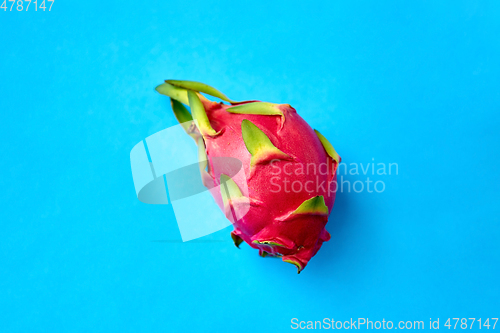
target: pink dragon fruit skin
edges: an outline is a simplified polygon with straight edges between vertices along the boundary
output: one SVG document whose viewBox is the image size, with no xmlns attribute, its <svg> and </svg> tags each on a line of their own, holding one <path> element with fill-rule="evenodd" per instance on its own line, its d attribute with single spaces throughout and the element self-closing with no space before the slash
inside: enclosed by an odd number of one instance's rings
<svg viewBox="0 0 500 333">
<path fill-rule="evenodd" d="M 208 162 L 208 173 L 200 168 L 204 183 L 210 187 L 221 185 L 221 181 L 231 188 L 231 196 L 226 192 L 212 196 L 234 226 L 231 236 L 237 248 L 243 241 L 258 250 L 261 256 L 281 257 L 283 261 L 296 265 L 299 273 L 330 236 L 325 227 L 334 204 L 336 188 L 336 170 L 341 159 L 326 138 L 312 128 L 299 116 L 294 108 L 287 104 L 274 104 L 256 101 L 234 102 L 216 89 L 198 82 L 169 80 L 157 87 L 157 91 L 171 97 L 174 113 L 181 124 L 194 118 L 197 125 L 185 129 L 197 142 L 206 155 Z M 241 161 L 245 172 L 230 179 L 216 163 L 218 157 L 235 157 Z M 200 92 L 219 98 L 231 104 L 218 103 L 208 100 Z M 191 105 L 191 115 L 181 104 Z"/>
</svg>

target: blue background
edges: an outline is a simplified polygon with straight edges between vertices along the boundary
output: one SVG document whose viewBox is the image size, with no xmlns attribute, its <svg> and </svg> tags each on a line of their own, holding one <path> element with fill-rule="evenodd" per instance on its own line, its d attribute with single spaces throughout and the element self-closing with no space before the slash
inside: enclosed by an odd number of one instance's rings
<svg viewBox="0 0 500 333">
<path fill-rule="evenodd" d="M 1 159 L 0 332 L 214 332 L 291 331 L 291 319 L 308 320 L 364 318 L 396 321 L 441 319 L 441 328 L 448 317 L 500 318 L 500 221 L 499 166 L 500 134 L 500 3 L 496 1 L 347 2 L 268 1 L 264 2 L 156 1 L 147 3 L 116 1 L 55 1 L 51 12 L 0 12 Z M 235 100 L 256 99 L 293 105 L 308 122 L 329 138 L 346 163 L 398 163 L 398 175 L 372 177 L 387 184 L 384 193 L 339 193 L 328 227 L 332 237 L 299 276 L 292 265 L 260 257 L 246 245 L 237 251 L 229 237 L 231 227 L 190 243 L 182 243 L 170 207 L 142 204 L 135 196 L 129 161 L 130 149 L 143 138 L 176 123 L 167 100 L 153 89 L 166 78 L 196 80 L 215 86 Z M 345 175 L 347 181 L 364 180 L 365 175 Z"/>
</svg>

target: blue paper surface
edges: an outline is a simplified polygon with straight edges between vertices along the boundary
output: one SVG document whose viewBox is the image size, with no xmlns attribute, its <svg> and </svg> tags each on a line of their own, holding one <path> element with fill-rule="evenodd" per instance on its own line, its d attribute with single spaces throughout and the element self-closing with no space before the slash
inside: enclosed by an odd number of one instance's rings
<svg viewBox="0 0 500 333">
<path fill-rule="evenodd" d="M 0 92 L 1 155 L 0 332 L 294 332 L 293 317 L 298 321 L 349 320 L 423 321 L 427 330 L 430 319 L 439 320 L 442 331 L 447 318 L 500 318 L 500 154 L 500 5 L 499 1 L 349 2 L 268 1 L 264 2 L 166 1 L 55 1 L 50 12 L 30 9 L 0 10 Z M 183 244 L 170 205 L 146 205 L 137 199 L 130 164 L 130 151 L 138 142 L 176 123 L 168 99 L 153 90 L 165 79 L 195 80 L 210 84 L 236 100 L 256 100 L 291 104 L 305 120 L 329 139 L 346 165 L 337 175 L 345 190 L 338 194 L 327 228 L 332 236 L 299 276 L 293 265 L 260 256 L 246 244 L 236 250 L 229 235 L 231 227 Z"/>
</svg>

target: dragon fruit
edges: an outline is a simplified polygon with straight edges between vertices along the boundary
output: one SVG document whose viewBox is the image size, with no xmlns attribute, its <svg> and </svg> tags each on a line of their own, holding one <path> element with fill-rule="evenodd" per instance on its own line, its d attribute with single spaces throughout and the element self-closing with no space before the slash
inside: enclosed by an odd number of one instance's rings
<svg viewBox="0 0 500 333">
<path fill-rule="evenodd" d="M 334 204 L 336 189 L 336 170 L 340 162 L 340 157 L 326 138 L 307 124 L 291 105 L 252 101 L 235 102 L 211 86 L 192 81 L 167 80 L 155 89 L 160 93 L 170 97 L 174 114 L 185 130 L 198 144 L 201 177 L 204 185 L 212 189 L 220 185 L 220 192 L 211 192 L 216 202 L 234 226 L 231 236 L 237 248 L 243 242 L 258 250 L 261 256 L 279 257 L 285 262 L 294 264 L 300 272 L 330 237 L 325 227 Z M 218 157 L 232 157 L 241 161 L 244 172 L 232 177 L 216 162 Z M 224 102 L 209 101 L 202 93 L 218 98 Z M 183 106 L 190 106 L 191 112 Z"/>
</svg>

